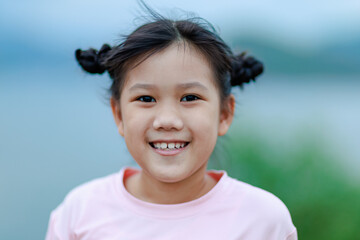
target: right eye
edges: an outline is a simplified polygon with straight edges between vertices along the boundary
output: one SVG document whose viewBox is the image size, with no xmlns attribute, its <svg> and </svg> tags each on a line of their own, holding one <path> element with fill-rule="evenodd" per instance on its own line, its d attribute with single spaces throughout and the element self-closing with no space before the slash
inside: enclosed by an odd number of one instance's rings
<svg viewBox="0 0 360 240">
<path fill-rule="evenodd" d="M 136 99 L 137 100 L 143 102 L 156 102 L 154 98 L 150 96 L 141 96 Z"/>
</svg>

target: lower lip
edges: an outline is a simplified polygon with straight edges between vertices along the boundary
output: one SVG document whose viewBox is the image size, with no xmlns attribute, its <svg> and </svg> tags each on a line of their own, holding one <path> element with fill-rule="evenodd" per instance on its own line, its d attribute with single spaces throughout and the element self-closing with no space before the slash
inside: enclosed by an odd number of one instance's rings
<svg viewBox="0 0 360 240">
<path fill-rule="evenodd" d="M 170 150 L 166 150 L 158 149 L 151 147 L 155 152 L 161 155 L 166 156 L 171 156 L 176 155 L 180 153 L 186 149 L 189 144 L 184 147 L 178 149 Z"/>
</svg>

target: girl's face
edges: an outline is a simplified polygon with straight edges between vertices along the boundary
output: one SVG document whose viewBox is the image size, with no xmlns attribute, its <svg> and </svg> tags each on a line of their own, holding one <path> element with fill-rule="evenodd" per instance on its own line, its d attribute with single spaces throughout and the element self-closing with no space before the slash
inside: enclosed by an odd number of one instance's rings
<svg viewBox="0 0 360 240">
<path fill-rule="evenodd" d="M 180 44 L 173 44 L 164 50 L 151 56 L 136 67 L 129 70 L 125 77 L 125 82 L 121 93 L 120 104 L 112 99 L 111 103 L 116 123 L 120 134 L 124 137 L 128 150 L 135 160 L 145 173 L 153 179 L 163 182 L 172 183 L 184 180 L 197 173 L 204 174 L 208 160 L 215 146 L 218 135 L 225 135 L 231 123 L 234 109 L 234 99 L 232 95 L 227 102 L 228 110 L 221 110 L 219 92 L 216 86 L 212 70 L 204 57 L 188 44 L 185 48 Z"/>
</svg>

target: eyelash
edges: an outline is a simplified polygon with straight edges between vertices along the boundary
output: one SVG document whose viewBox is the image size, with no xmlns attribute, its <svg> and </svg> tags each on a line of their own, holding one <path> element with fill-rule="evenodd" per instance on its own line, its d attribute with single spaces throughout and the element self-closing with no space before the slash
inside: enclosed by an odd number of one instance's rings
<svg viewBox="0 0 360 240">
<path fill-rule="evenodd" d="M 141 96 L 136 99 L 137 101 L 146 102 L 156 102 L 154 98 L 150 96 Z M 145 97 L 147 100 L 151 100 L 149 101 L 145 101 Z"/>
<path fill-rule="evenodd" d="M 152 102 L 156 102 L 156 101 L 153 97 L 149 96 L 145 95 L 147 96 L 141 96 L 135 99 L 138 101 L 143 102 L 148 102 L 146 103 Z M 195 101 L 200 99 L 201 98 L 195 95 L 189 94 L 190 95 L 185 95 L 187 96 L 182 97 L 180 101 L 184 99 L 184 98 L 191 97 L 192 97 L 192 100 L 188 100 L 185 102 Z"/>
<path fill-rule="evenodd" d="M 187 95 L 181 98 L 181 100 L 187 97 L 194 97 L 195 99 L 189 101 L 195 101 L 201 99 L 199 97 L 195 95 L 190 94 L 188 95 Z"/>
</svg>

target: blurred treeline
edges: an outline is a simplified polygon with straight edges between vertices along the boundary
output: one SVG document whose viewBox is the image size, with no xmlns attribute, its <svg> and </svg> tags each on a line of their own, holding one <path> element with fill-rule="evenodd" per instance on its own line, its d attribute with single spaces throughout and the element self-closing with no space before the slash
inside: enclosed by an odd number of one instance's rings
<svg viewBox="0 0 360 240">
<path fill-rule="evenodd" d="M 225 169 L 230 176 L 266 190 L 278 196 L 287 206 L 291 214 L 294 225 L 297 227 L 299 239 L 314 240 L 335 240 L 358 239 L 360 222 L 360 184 L 349 177 L 339 164 L 341 161 L 328 150 L 324 148 L 323 139 L 309 131 L 299 131 L 303 133 L 288 140 L 293 143 L 286 144 L 270 142 L 257 131 L 249 128 L 245 130 L 232 130 L 228 137 L 220 140 L 220 147 L 217 146 L 208 168 L 213 169 Z"/>
<path fill-rule="evenodd" d="M 344 39 L 340 38 L 333 41 L 325 41 L 317 46 L 299 46 L 302 44 L 290 42 L 287 44 L 283 44 L 278 40 L 270 40 L 265 36 L 259 37 L 254 37 L 244 34 L 240 36 L 232 35 L 225 40 L 230 43 L 234 50 L 239 52 L 246 51 L 250 54 L 256 56 L 265 63 L 266 74 L 308 75 L 315 76 L 319 74 L 334 75 L 339 76 L 339 80 L 344 81 L 344 75 L 356 75 L 360 74 L 360 70 L 359 66 L 360 60 L 360 37 L 356 37 L 349 39 Z"/>
</svg>

